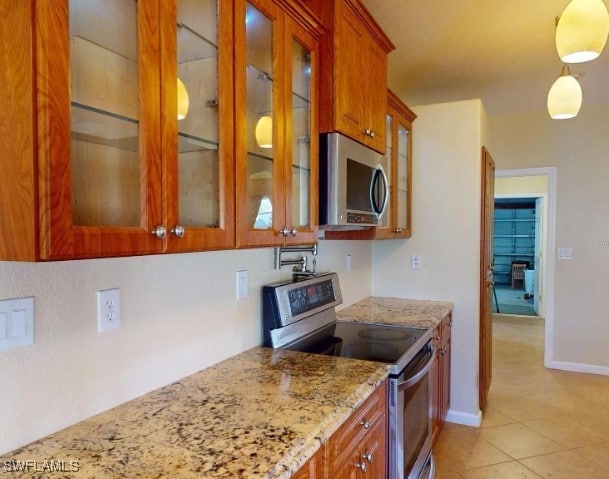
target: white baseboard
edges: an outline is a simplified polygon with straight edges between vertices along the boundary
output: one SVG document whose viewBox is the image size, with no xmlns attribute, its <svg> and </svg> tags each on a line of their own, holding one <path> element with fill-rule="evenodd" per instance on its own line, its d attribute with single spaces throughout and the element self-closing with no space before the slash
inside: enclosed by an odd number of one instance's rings
<svg viewBox="0 0 609 479">
<path fill-rule="evenodd" d="M 546 365 L 548 368 L 561 370 L 575 372 L 596 374 L 609 376 L 609 367 L 600 366 L 581 363 L 575 363 L 559 361 L 549 361 Z"/>
<path fill-rule="evenodd" d="M 475 427 L 480 427 L 482 420 L 482 411 L 480 411 L 476 414 L 462 412 L 449 409 L 446 417 L 446 421 L 449 422 L 468 426 Z"/>
</svg>

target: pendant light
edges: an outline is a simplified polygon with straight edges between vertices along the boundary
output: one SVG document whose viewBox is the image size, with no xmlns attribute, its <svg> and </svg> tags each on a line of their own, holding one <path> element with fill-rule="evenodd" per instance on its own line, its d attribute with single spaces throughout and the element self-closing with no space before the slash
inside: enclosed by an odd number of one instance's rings
<svg viewBox="0 0 609 479">
<path fill-rule="evenodd" d="M 187 116 L 189 107 L 189 98 L 188 93 L 185 86 L 181 80 L 177 77 L 177 120 L 183 120 Z"/>
<path fill-rule="evenodd" d="M 555 39 L 558 55 L 564 63 L 580 63 L 596 59 L 602 52 L 606 44 L 609 33 L 609 13 L 603 0 L 571 0 L 558 20 Z"/>
<path fill-rule="evenodd" d="M 265 149 L 271 149 L 273 146 L 273 123 L 272 116 L 267 114 L 263 114 L 256 123 L 255 134 L 256 141 L 259 147 Z M 272 102 L 272 82 L 270 76 L 265 72 L 259 71 L 257 80 L 263 82 L 264 98 L 268 99 Z M 270 110 L 265 113 L 272 113 Z"/>
<path fill-rule="evenodd" d="M 260 148 L 268 149 L 272 148 L 273 132 L 272 117 L 267 115 L 263 115 L 258 121 L 256 125 L 255 131 L 255 135 L 257 143 Z"/>
<path fill-rule="evenodd" d="M 580 84 L 575 77 L 571 75 L 568 65 L 564 65 L 561 72 L 561 76 L 556 80 L 550 89 L 547 100 L 547 105 L 548 111 L 552 119 L 567 119 L 576 117 L 581 107 L 583 94 Z"/>
</svg>

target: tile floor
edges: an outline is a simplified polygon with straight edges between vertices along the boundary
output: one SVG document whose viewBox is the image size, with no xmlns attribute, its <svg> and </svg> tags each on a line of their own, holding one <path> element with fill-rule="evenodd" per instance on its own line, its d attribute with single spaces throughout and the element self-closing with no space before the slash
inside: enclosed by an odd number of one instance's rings
<svg viewBox="0 0 609 479">
<path fill-rule="evenodd" d="M 436 479 L 609 479 L 609 377 L 551 370 L 543 368 L 543 319 L 510 317 L 497 315 L 494 321 L 493 360 L 493 378 L 486 412 L 480 429 L 446 423 L 434 449 L 437 469 Z"/>
</svg>

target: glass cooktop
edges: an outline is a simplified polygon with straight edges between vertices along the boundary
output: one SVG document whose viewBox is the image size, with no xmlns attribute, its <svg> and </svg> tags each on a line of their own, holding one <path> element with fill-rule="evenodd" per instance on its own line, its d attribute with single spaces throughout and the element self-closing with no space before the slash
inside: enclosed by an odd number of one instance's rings
<svg viewBox="0 0 609 479">
<path fill-rule="evenodd" d="M 401 364 L 398 368 L 403 368 L 405 362 L 420 349 L 419 343 L 428 341 L 428 330 L 398 326 L 370 324 L 340 321 L 330 325 L 315 333 L 289 346 L 288 349 L 305 352 L 381 362 L 394 365 Z"/>
</svg>

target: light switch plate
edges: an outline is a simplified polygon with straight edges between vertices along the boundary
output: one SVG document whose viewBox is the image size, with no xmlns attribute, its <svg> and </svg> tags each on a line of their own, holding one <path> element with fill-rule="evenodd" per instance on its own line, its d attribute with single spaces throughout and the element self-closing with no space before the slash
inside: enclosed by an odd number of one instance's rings
<svg viewBox="0 0 609 479">
<path fill-rule="evenodd" d="M 120 289 L 114 288 L 115 289 L 102 290 L 97 292 L 98 333 L 110 330 L 120 328 Z"/>
<path fill-rule="evenodd" d="M 4 300 L 0 301 L 0 350 L 4 350 L 33 344 L 34 332 L 34 297 L 23 298 Z"/>
<path fill-rule="evenodd" d="M 237 299 L 242 299 L 247 298 L 248 294 L 248 270 L 242 270 L 237 272 L 236 279 Z"/>
<path fill-rule="evenodd" d="M 563 260 L 571 260 L 573 256 L 573 249 L 570 247 L 562 247 L 558 248 L 558 259 Z"/>
</svg>

